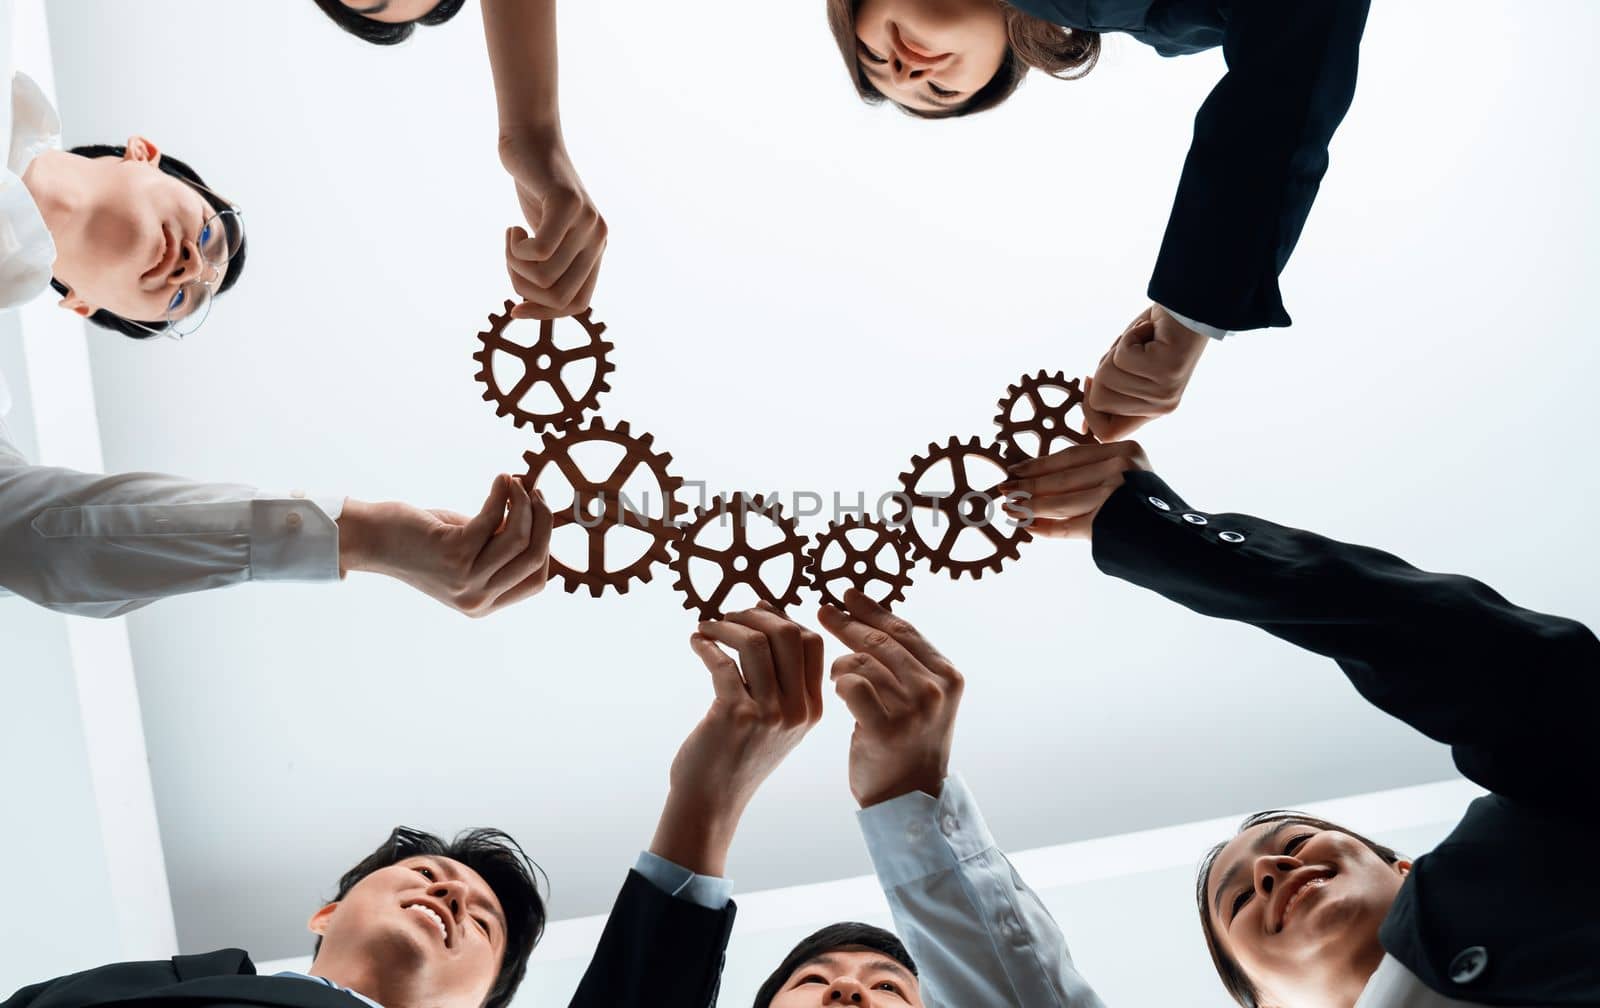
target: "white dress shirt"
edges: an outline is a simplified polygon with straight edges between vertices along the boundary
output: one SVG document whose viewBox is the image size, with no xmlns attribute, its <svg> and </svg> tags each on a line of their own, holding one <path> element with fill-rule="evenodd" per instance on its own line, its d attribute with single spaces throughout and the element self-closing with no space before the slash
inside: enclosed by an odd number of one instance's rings
<svg viewBox="0 0 1600 1008">
<path fill-rule="evenodd" d="M 60 147 L 60 123 L 55 111 L 34 80 L 19 72 L 9 79 L 3 135 L 8 138 L 6 165 L 0 172 L 0 310 L 24 304 L 49 286 L 56 250 L 39 210 L 20 177 L 39 153 Z M 9 44 L 5 31 L 0 33 L 0 40 Z"/>
<path fill-rule="evenodd" d="M 996 846 L 972 796 L 958 775 L 945 779 L 939 799 L 917 791 L 859 811 L 858 818 L 880 885 L 887 896 L 897 931 L 918 967 L 924 999 L 929 1008 L 1101 1008 L 1102 1002 L 1074 966 L 1058 924 Z M 1481 1008 L 1436 994 L 1396 960 L 1386 955 L 1365 989 L 1355 1008 Z"/>
<path fill-rule="evenodd" d="M 338 520 L 345 502 L 342 497 L 306 499 L 304 494 L 268 494 L 243 485 L 198 483 L 157 473 L 93 474 L 31 464 L 13 442 L 4 420 L 12 399 L 0 373 L 0 595 L 15 594 L 64 613 L 100 617 L 119 616 L 163 597 L 254 580 L 330 581 L 338 578 Z M 55 247 L 20 176 L 39 152 L 59 145 L 60 124 L 52 105 L 31 78 L 19 73 L 12 80 L 6 171 L 0 179 L 0 308 L 25 302 L 49 285 Z M 9 53 L 8 11 L 0 7 L 0 67 Z"/>
</svg>

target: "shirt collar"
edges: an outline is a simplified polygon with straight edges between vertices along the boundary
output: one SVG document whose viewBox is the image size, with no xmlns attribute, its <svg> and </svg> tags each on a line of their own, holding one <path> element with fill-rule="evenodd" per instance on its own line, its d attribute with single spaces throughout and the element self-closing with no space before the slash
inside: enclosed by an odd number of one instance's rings
<svg viewBox="0 0 1600 1008">
<path fill-rule="evenodd" d="M 363 1002 L 371 1008 L 384 1008 L 378 1002 L 353 990 L 339 985 L 326 978 L 313 976 L 295 971 L 281 971 L 272 975 L 276 977 L 295 978 L 324 985 L 349 994 Z"/>
<path fill-rule="evenodd" d="M 6 167 L 19 178 L 35 158 L 44 151 L 61 148 L 61 125 L 57 112 L 37 83 L 26 74 L 19 72 L 13 76 L 11 90 L 12 124 Z"/>
</svg>

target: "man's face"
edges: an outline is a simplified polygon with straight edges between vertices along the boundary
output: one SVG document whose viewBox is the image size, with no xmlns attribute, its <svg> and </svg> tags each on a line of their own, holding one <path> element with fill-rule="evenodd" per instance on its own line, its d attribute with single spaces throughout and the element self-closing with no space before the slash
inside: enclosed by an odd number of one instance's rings
<svg viewBox="0 0 1600 1008">
<path fill-rule="evenodd" d="M 432 12 L 441 0 L 341 0 L 342 4 L 348 9 L 372 20 L 388 23 L 405 23 L 414 21 Z"/>
<path fill-rule="evenodd" d="M 227 244 L 224 234 L 207 227 L 216 212 L 196 189 L 157 168 L 159 152 L 147 139 L 132 137 L 122 158 L 89 158 L 82 176 L 87 182 L 69 225 L 51 228 L 58 255 L 53 267 L 55 277 L 71 290 L 61 305 L 85 315 L 101 308 L 133 320 L 160 321 L 170 314 L 175 318 L 187 315 L 193 301 L 188 286 L 198 281 L 219 283 L 222 277 L 204 261 L 200 250 Z"/>
<path fill-rule="evenodd" d="M 311 918 L 310 927 L 324 938 L 317 959 L 367 963 L 372 974 L 406 981 L 404 987 L 423 991 L 440 1003 L 482 1004 L 498 975 L 506 945 L 505 919 L 500 903 L 487 883 L 475 871 L 449 858 L 420 856 L 406 859 L 369 875 L 354 886 L 342 901 L 326 906 Z"/>
<path fill-rule="evenodd" d="M 816 1006 L 849 1006 L 855 1008 L 923 1008 L 918 979 L 902 965 L 882 953 L 871 950 L 834 950 L 819 956 L 800 966 L 788 977 L 770 1002 L 770 1008 L 812 1008 Z"/>
</svg>

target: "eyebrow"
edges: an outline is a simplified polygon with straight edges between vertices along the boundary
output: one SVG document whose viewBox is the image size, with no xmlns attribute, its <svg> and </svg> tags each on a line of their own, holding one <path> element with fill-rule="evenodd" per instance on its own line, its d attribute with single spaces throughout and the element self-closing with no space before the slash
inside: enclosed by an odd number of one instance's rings
<svg viewBox="0 0 1600 1008">
<path fill-rule="evenodd" d="M 886 957 L 867 961 L 864 966 L 867 971 L 875 970 L 891 973 L 910 985 L 917 982 L 916 976 L 899 963 Z M 809 966 L 816 965 L 838 967 L 841 961 L 837 956 L 825 953 L 814 957 L 797 967 L 795 973 Z"/>
<path fill-rule="evenodd" d="M 367 15 L 381 13 L 385 12 L 390 5 L 390 0 L 376 0 L 378 1 L 366 7 L 354 7 L 348 8 L 354 13 L 362 15 Z"/>
<path fill-rule="evenodd" d="M 966 99 L 957 96 L 946 99 L 942 99 L 931 94 L 919 94 L 918 97 L 923 99 L 940 109 L 954 108 Z M 871 64 L 859 58 L 858 52 L 858 65 L 864 75 L 875 84 L 880 85 L 886 81 L 885 77 Z"/>
<path fill-rule="evenodd" d="M 1224 893 L 1229 889 L 1244 866 L 1242 861 L 1236 861 L 1223 875 L 1217 885 L 1213 899 L 1213 910 L 1216 916 L 1221 917 L 1221 902 Z M 1260 837 L 1253 847 L 1258 852 L 1262 852 L 1267 848 L 1275 845 L 1279 834 L 1297 824 L 1288 820 L 1279 823 L 1276 827 Z"/>
</svg>

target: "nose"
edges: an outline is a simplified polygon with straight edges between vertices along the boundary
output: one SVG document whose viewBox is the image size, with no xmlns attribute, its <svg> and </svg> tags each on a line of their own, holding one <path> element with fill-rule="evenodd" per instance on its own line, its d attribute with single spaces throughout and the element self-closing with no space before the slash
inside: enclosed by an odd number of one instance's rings
<svg viewBox="0 0 1600 1008">
<path fill-rule="evenodd" d="M 925 79 L 943 64 L 943 59 L 931 61 L 923 60 L 896 48 L 892 55 L 890 63 L 890 77 L 896 84 L 904 86 Z"/>
<path fill-rule="evenodd" d="M 176 263 L 168 278 L 168 283 L 174 287 L 197 280 L 207 279 L 212 270 L 199 254 L 199 249 L 195 242 L 185 239 L 181 244 Z"/>
<path fill-rule="evenodd" d="M 428 895 L 442 903 L 447 907 L 453 920 L 460 921 L 462 909 L 466 899 L 466 885 L 458 880 L 438 881 L 428 888 Z"/>
<path fill-rule="evenodd" d="M 827 1006 L 838 1005 L 862 1005 L 866 1003 L 866 991 L 859 982 L 851 978 L 841 978 L 836 980 L 824 991 L 823 1004 Z"/>
<path fill-rule="evenodd" d="M 1256 889 L 1263 897 L 1270 897 L 1274 890 L 1284 876 L 1301 866 L 1301 862 L 1296 858 L 1286 855 L 1277 854 L 1258 857 L 1253 865 Z"/>
</svg>

